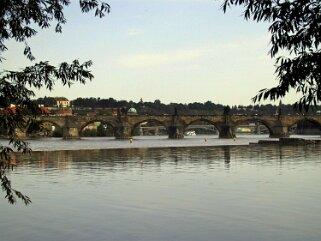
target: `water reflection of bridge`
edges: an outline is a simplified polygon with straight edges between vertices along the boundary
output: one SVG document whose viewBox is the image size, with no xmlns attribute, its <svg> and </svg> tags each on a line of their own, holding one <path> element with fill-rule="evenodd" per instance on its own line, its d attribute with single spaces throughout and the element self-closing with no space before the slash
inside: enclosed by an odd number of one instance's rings
<svg viewBox="0 0 321 241">
<path fill-rule="evenodd" d="M 62 129 L 64 139 L 70 139 L 79 138 L 83 129 L 91 123 L 100 122 L 111 127 L 113 131 L 115 138 L 122 139 L 130 138 L 134 134 L 134 130 L 138 128 L 144 123 L 154 123 L 153 129 L 155 125 L 160 129 L 165 130 L 169 138 L 177 139 L 184 137 L 184 132 L 189 129 L 198 127 L 216 129 L 220 138 L 235 138 L 237 130 L 240 126 L 252 123 L 257 123 L 268 131 L 271 137 L 285 137 L 289 136 L 289 129 L 293 126 L 300 122 L 305 121 L 313 123 L 317 128 L 321 129 L 321 115 L 235 115 L 137 115 L 133 116 L 125 115 L 119 115 L 117 116 L 41 116 L 36 119 L 42 123 L 49 123 Z M 22 137 L 26 132 L 27 126 L 25 130 L 20 130 Z M 149 126 L 144 127 L 148 128 Z"/>
</svg>

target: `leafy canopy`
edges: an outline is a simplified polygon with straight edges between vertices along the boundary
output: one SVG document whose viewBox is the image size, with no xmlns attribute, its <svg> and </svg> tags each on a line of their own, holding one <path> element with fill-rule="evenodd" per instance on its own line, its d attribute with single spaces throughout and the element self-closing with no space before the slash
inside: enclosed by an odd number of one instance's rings
<svg viewBox="0 0 321 241">
<path fill-rule="evenodd" d="M 31 98 L 35 96 L 33 89 L 45 88 L 53 91 L 55 83 L 58 81 L 70 87 L 73 83 L 78 82 L 84 84 L 89 80 L 92 80 L 93 76 L 89 69 L 93 62 L 87 61 L 81 64 L 77 59 L 69 63 L 64 62 L 56 66 L 50 65 L 49 61 L 41 61 L 25 68 L 19 71 L 0 69 L 0 127 L 5 133 L 9 140 L 8 146 L 0 145 L 0 178 L 1 186 L 9 203 L 15 203 L 17 198 L 22 199 L 26 205 L 31 202 L 29 197 L 16 190 L 11 186 L 11 182 L 6 175 L 7 170 L 13 167 L 10 152 L 11 154 L 14 150 L 26 153 L 31 151 L 27 142 L 20 140 L 17 134 L 17 130 L 24 129 L 32 124 L 40 111 Z M 7 50 L 6 41 L 13 41 L 22 42 L 26 45 L 23 54 L 31 61 L 36 60 L 29 46 L 27 40 L 37 34 L 36 26 L 39 30 L 51 27 L 51 24 L 55 24 L 54 31 L 58 33 L 62 33 L 62 25 L 66 23 L 66 19 L 63 13 L 64 8 L 70 5 L 71 1 L 67 0 L 0 0 L 0 64 L 4 61 L 3 52 Z M 95 16 L 102 17 L 110 11 L 110 7 L 107 3 L 96 0 L 79 0 L 81 11 L 86 13 L 92 10 L 95 12 Z"/>
<path fill-rule="evenodd" d="M 254 102 L 264 99 L 276 100 L 282 98 L 292 89 L 303 96 L 295 104 L 300 110 L 305 109 L 306 111 L 312 106 L 316 106 L 321 99 L 321 55 L 320 51 L 321 31 L 321 0 L 224 0 L 222 8 L 225 13 L 229 7 L 236 6 L 241 6 L 245 9 L 243 15 L 246 20 L 263 21 L 271 23 L 268 30 L 271 34 L 271 48 L 269 52 L 272 58 L 276 58 L 276 74 L 279 84 L 273 88 L 260 90 L 258 94 L 253 98 Z M 278 55 L 281 50 L 289 52 L 287 57 Z"/>
</svg>

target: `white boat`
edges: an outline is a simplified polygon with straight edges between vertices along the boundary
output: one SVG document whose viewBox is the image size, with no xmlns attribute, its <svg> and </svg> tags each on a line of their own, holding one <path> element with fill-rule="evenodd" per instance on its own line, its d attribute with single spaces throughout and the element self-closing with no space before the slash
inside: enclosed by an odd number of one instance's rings
<svg viewBox="0 0 321 241">
<path fill-rule="evenodd" d="M 188 136 L 195 136 L 196 134 L 196 132 L 194 131 L 189 131 L 185 132 L 185 135 Z"/>
</svg>

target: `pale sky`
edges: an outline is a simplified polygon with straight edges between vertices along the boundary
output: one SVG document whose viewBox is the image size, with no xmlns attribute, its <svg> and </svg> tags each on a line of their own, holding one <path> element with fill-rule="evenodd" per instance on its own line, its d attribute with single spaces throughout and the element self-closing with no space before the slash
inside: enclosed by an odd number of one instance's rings
<svg viewBox="0 0 321 241">
<path fill-rule="evenodd" d="M 85 85 L 75 84 L 70 88 L 57 85 L 54 91 L 37 91 L 37 97 L 50 96 L 64 96 L 70 99 L 74 99 L 78 97 L 87 97 L 114 98 L 118 100 L 151 101 L 158 99 L 165 103 L 176 102 L 180 103 L 203 102 L 209 100 L 215 103 L 234 105 L 246 105 L 251 104 L 251 98 L 261 89 L 274 86 L 277 82 L 274 75 L 274 62 L 268 54 L 270 36 L 267 29 L 268 25 L 264 23 L 246 22 L 241 15 L 242 9 L 233 9 L 224 14 L 220 8 L 222 0 L 111 0 L 107 1 L 111 6 L 111 13 L 101 19 L 93 17 L 93 13 L 82 14 L 76 0 L 72 0 L 73 4 L 65 9 L 67 24 L 63 26 L 63 34 L 55 34 L 53 29 L 40 30 L 38 34 L 28 41 L 37 61 L 46 60 L 53 64 L 78 59 L 82 62 L 92 60 L 94 64 L 91 69 L 95 77 L 93 81 Z M 2 64 L 5 69 L 15 70 L 31 64 L 23 55 L 24 44 L 18 44 L 11 42 L 6 44 L 9 49 L 4 56 L 7 60 Z M 288 98 L 285 102 L 292 103 L 295 98 Z"/>
</svg>

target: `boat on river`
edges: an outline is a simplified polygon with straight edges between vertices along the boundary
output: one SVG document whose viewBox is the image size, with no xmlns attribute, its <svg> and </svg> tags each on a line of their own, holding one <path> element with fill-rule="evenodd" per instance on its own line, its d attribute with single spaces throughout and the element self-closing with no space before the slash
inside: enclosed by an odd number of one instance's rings
<svg viewBox="0 0 321 241">
<path fill-rule="evenodd" d="M 196 136 L 196 132 L 194 131 L 187 131 L 186 133 L 185 131 L 185 136 Z"/>
</svg>

